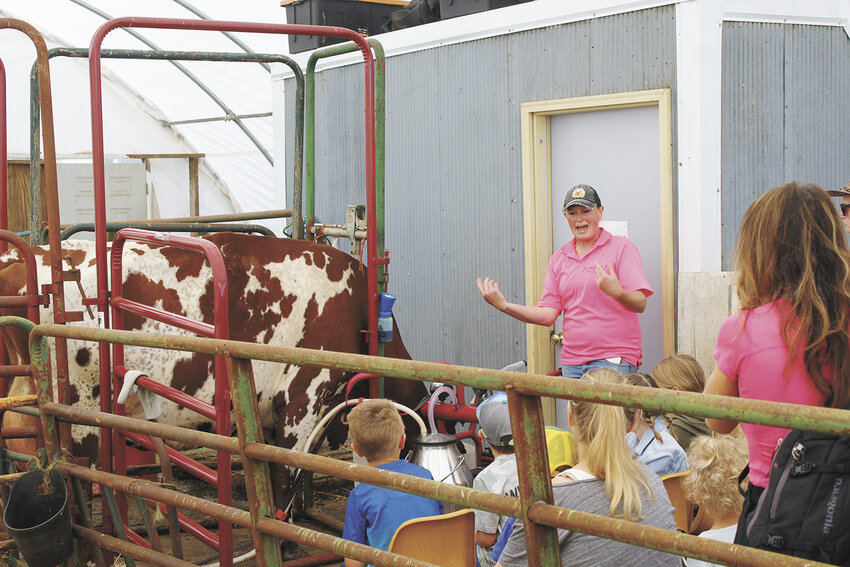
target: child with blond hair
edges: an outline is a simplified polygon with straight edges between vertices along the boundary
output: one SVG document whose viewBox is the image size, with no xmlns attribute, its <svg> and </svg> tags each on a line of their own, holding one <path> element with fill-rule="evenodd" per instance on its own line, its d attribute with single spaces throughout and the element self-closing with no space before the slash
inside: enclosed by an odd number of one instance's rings
<svg viewBox="0 0 850 567">
<path fill-rule="evenodd" d="M 672 506 L 661 480 L 649 467 L 634 457 L 623 436 L 629 424 L 623 407 L 570 399 L 567 415 L 568 421 L 578 440 L 578 462 L 571 468 L 558 474 L 553 480 L 554 505 L 565 508 L 620 519 L 627 522 L 675 531 Z M 561 567 L 620 567 L 626 565 L 638 565 L 658 567 L 680 567 L 680 557 L 653 550 L 572 530 L 558 529 Z M 518 518 L 496 567 L 527 567 L 529 563 L 523 522 Z M 594 368 L 580 378 L 583 383 L 605 387 L 624 383 L 624 377 L 614 369 Z"/>
<path fill-rule="evenodd" d="M 692 356 L 685 354 L 677 354 L 665 358 L 652 369 L 652 376 L 659 388 L 681 391 L 702 393 L 705 387 L 705 373 L 699 362 Z M 672 432 L 682 447 L 687 451 L 693 438 L 698 435 L 708 435 L 712 432 L 708 427 L 704 418 L 683 415 L 671 414 Z"/>
<path fill-rule="evenodd" d="M 442 514 L 443 510 L 442 502 L 360 482 L 349 494 L 342 537 L 347 540 L 368 545 L 386 551 L 399 525 L 410 519 Z M 404 426 L 396 408 L 388 400 L 367 400 L 353 409 L 348 417 L 352 448 L 357 454 L 365 458 L 370 466 L 381 469 L 433 480 L 431 473 L 426 468 L 398 459 L 405 442 Z M 364 563 L 346 557 L 344 567 L 362 567 Z"/>
<path fill-rule="evenodd" d="M 668 475 L 688 471 L 688 460 L 685 451 L 673 436 L 668 429 L 666 416 L 662 412 L 629 408 L 625 408 L 626 415 L 629 421 L 629 427 L 626 437 L 627 443 L 641 461 L 650 467 L 659 477 L 663 478 Z M 625 384 L 651 388 L 658 387 L 652 376 L 642 373 L 634 373 L 624 377 Z"/>
<path fill-rule="evenodd" d="M 683 479 L 683 486 L 687 496 L 699 506 L 711 519 L 711 528 L 701 533 L 699 537 L 730 543 L 734 541 L 737 525 L 744 501 L 738 487 L 738 478 L 741 471 L 748 463 L 748 454 L 745 437 L 739 435 L 730 434 L 714 436 L 701 435 L 694 438 L 688 451 L 691 473 Z M 688 558 L 687 567 L 710 567 L 716 564 Z"/>
</svg>

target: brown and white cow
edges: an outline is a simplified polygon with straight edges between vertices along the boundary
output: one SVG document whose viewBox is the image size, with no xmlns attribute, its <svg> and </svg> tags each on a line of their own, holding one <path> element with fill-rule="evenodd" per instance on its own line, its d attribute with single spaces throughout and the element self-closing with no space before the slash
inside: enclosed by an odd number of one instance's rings
<svg viewBox="0 0 850 567">
<path fill-rule="evenodd" d="M 355 259 L 337 249 L 305 241 L 228 233 L 206 236 L 221 249 L 228 275 L 230 339 L 280 346 L 293 346 L 353 353 L 367 352 L 363 330 L 367 327 L 366 277 Z M 129 299 L 209 323 L 214 320 L 211 269 L 199 252 L 127 241 L 124 250 L 124 295 Z M 321 416 L 341 398 L 341 389 L 349 376 L 339 371 L 255 361 L 253 367 L 263 427 L 274 431 L 275 445 L 299 450 Z M 125 368 L 146 372 L 150 377 L 207 402 L 214 403 L 213 356 L 127 346 L 125 353 Z M 96 344 L 69 340 L 69 376 L 72 404 L 98 410 L 98 361 Z M 77 240 L 62 242 L 67 264 L 81 270 L 81 283 L 87 297 L 96 296 L 94 242 Z M 15 250 L 0 256 L 0 295 L 24 294 L 24 270 Z M 162 412 L 159 422 L 210 430 L 211 422 L 167 400 L 160 400 Z M 386 396 L 408 405 L 418 403 L 427 394 L 423 383 L 387 379 Z M 158 333 L 191 334 L 159 322 L 127 314 L 124 321 L 127 329 Z M 71 432 L 75 443 L 84 454 L 96 454 L 96 429 L 74 425 Z M 85 320 L 77 325 L 96 326 L 97 322 L 86 313 L 76 284 L 65 285 L 67 311 L 85 311 Z M 28 362 L 25 338 L 17 328 L 5 327 L 11 338 L 12 351 Z M 40 284 L 49 281 L 49 256 L 45 248 L 35 248 Z M 385 345 L 387 357 L 411 358 L 397 333 L 394 341 Z M 16 379 L 10 395 L 20 395 L 29 380 Z M 274 479 L 277 486 L 286 485 L 286 471 L 277 470 Z M 52 309 L 42 308 L 42 322 L 52 322 Z M 140 408 L 128 404 L 127 413 L 141 416 Z M 7 308 L 2 314 L 25 315 Z"/>
</svg>

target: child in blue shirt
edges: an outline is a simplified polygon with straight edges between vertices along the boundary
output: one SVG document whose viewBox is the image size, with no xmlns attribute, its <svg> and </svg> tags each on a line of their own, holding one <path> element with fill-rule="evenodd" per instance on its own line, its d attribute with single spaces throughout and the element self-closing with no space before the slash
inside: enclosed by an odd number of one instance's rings
<svg viewBox="0 0 850 567">
<path fill-rule="evenodd" d="M 401 524 L 412 518 L 443 514 L 442 502 L 385 488 L 359 483 L 349 495 L 342 538 L 383 550 L 387 550 L 394 534 Z M 348 416 L 349 428 L 353 451 L 366 459 L 369 465 L 381 469 L 433 480 L 431 473 L 426 468 L 398 459 L 405 442 L 404 426 L 396 408 L 388 400 L 368 400 L 355 407 Z M 346 557 L 345 567 L 362 567 L 364 563 Z"/>
<path fill-rule="evenodd" d="M 630 423 L 630 429 L 626 436 L 627 445 L 636 452 L 637 457 L 660 477 L 675 473 L 681 473 L 689 470 L 689 466 L 686 453 L 667 428 L 665 417 L 659 412 L 626 407 L 626 413 Z M 629 385 L 656 388 L 658 387 L 651 375 L 640 373 L 625 375 L 625 383 Z"/>
</svg>

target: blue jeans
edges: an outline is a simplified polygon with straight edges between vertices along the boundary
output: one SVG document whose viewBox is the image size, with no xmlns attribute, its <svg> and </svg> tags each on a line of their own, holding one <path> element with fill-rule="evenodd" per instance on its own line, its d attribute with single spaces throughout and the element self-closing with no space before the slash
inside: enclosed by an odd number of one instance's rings
<svg viewBox="0 0 850 567">
<path fill-rule="evenodd" d="M 563 366 L 561 370 L 562 376 L 570 378 L 580 378 L 588 371 L 595 368 L 608 368 L 616 370 L 625 375 L 637 372 L 638 367 L 629 363 L 629 362 L 622 358 L 620 363 L 615 363 L 604 359 L 590 361 L 582 365 L 570 366 Z"/>
</svg>

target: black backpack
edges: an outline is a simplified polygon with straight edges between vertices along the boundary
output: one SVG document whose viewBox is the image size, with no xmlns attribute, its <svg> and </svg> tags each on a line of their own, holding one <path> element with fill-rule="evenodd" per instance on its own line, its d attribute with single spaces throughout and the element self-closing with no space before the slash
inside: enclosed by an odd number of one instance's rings
<svg viewBox="0 0 850 567">
<path fill-rule="evenodd" d="M 791 430 L 777 448 L 772 459 L 768 483 L 747 526 L 749 546 L 788 555 L 840 565 L 850 565 L 850 438 L 796 430 Z"/>
</svg>

